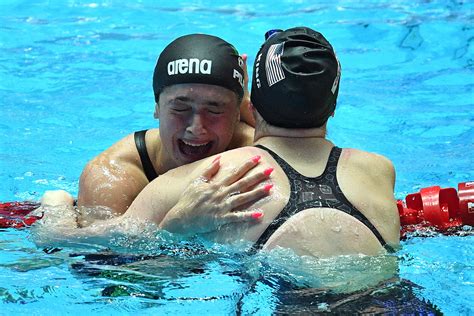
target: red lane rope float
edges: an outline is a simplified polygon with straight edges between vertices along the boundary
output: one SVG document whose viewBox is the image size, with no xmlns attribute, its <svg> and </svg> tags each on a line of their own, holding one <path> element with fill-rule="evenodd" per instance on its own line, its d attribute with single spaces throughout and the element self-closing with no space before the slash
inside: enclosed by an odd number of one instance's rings
<svg viewBox="0 0 474 316">
<path fill-rule="evenodd" d="M 397 205 L 400 217 L 401 229 L 402 238 L 407 233 L 426 228 L 431 227 L 442 233 L 449 233 L 465 225 L 474 226 L 474 181 L 458 183 L 458 191 L 453 188 L 441 188 L 437 186 L 422 188 L 419 193 L 408 194 L 404 200 L 397 200 Z"/>
<path fill-rule="evenodd" d="M 39 203 L 31 202 L 25 202 L 10 202 L 0 203 L 0 228 L 22 228 L 30 226 L 39 219 L 43 216 L 32 215 L 28 215 L 33 211 L 41 205 Z"/>
</svg>

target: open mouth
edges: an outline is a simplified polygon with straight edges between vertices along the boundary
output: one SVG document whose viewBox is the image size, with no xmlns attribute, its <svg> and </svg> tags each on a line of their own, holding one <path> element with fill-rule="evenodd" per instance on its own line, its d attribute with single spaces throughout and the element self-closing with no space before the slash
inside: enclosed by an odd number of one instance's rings
<svg viewBox="0 0 474 316">
<path fill-rule="evenodd" d="M 189 157 L 194 160 L 198 160 L 206 157 L 210 155 L 210 152 L 212 147 L 213 141 L 202 144 L 193 144 L 182 140 L 178 140 L 178 143 L 180 151 L 185 155 Z"/>
</svg>

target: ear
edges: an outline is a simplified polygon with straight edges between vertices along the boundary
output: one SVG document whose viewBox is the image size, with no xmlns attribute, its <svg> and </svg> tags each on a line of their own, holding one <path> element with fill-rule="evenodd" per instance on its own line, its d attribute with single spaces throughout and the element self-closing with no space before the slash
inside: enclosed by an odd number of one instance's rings
<svg viewBox="0 0 474 316">
<path fill-rule="evenodd" d="M 159 119 L 159 104 L 157 103 L 155 103 L 155 107 L 154 116 L 155 119 Z"/>
</svg>

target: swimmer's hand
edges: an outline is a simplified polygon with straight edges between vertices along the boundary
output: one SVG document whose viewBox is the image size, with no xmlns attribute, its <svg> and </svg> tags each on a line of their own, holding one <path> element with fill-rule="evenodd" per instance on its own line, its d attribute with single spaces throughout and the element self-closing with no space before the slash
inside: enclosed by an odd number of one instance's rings
<svg viewBox="0 0 474 316">
<path fill-rule="evenodd" d="M 190 235 L 215 231 L 221 226 L 235 222 L 250 222 L 259 223 L 264 213 L 258 210 L 235 211 L 268 195 L 273 184 L 258 185 L 269 178 L 273 168 L 268 168 L 262 172 L 251 175 L 246 174 L 259 163 L 260 156 L 255 156 L 222 180 L 211 181 L 220 168 L 219 157 L 203 172 L 201 176 L 190 184 L 183 192 L 178 202 L 166 215 L 160 223 L 160 228 L 175 233 Z"/>
<path fill-rule="evenodd" d="M 51 246 L 55 247 L 57 240 L 61 239 L 71 231 L 77 228 L 77 215 L 74 206 L 74 199 L 71 194 L 63 190 L 53 190 L 49 191 L 46 191 L 41 199 L 41 205 L 29 215 L 34 215 L 41 216 L 41 219 L 37 221 L 30 227 L 30 231 L 37 246 L 49 247 Z"/>
<path fill-rule="evenodd" d="M 74 199 L 71 194 L 63 190 L 49 190 L 47 191 L 46 191 L 41 199 L 41 205 L 44 206 L 70 206 L 72 207 L 74 203 Z"/>
</svg>

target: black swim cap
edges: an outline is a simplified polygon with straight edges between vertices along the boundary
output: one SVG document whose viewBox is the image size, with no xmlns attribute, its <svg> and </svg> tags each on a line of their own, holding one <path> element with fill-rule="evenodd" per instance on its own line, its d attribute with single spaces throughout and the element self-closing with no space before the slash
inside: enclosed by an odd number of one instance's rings
<svg viewBox="0 0 474 316">
<path fill-rule="evenodd" d="M 158 103 L 159 95 L 165 87 L 176 84 L 193 83 L 197 83 L 215 85 L 223 87 L 233 91 L 241 98 L 244 92 L 243 88 L 244 82 L 244 78 L 243 61 L 234 46 L 227 42 L 217 37 L 203 34 L 192 34 L 177 38 L 167 46 L 159 56 L 154 72 L 153 79 L 153 86 L 156 102 Z"/>
<path fill-rule="evenodd" d="M 340 65 L 332 47 L 322 34 L 306 27 L 297 27 L 272 34 L 267 41 L 263 44 L 258 53 L 255 61 L 252 81 L 251 100 L 253 104 L 265 121 L 272 125 L 287 128 L 312 128 L 322 126 L 334 111 L 339 88 L 340 74 Z"/>
</svg>

